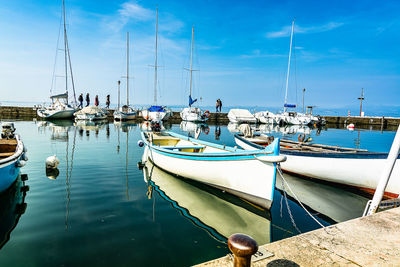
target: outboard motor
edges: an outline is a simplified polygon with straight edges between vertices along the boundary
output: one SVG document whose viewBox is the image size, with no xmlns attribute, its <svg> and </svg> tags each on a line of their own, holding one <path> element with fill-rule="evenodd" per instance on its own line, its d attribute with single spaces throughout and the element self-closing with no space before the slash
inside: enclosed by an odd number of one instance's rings
<svg viewBox="0 0 400 267">
<path fill-rule="evenodd" d="M 15 133 L 14 135 L 15 130 L 14 123 L 10 122 L 4 122 L 3 121 L 2 126 L 1 138 L 6 139 L 11 139 L 15 138 Z"/>
</svg>

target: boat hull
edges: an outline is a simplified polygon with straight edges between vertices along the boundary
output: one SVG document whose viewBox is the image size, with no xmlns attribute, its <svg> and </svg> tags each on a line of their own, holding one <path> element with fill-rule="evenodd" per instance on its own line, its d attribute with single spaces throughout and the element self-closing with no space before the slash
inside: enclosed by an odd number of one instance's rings
<svg viewBox="0 0 400 267">
<path fill-rule="evenodd" d="M 73 114 L 74 114 L 76 110 L 75 109 L 61 110 L 55 111 L 43 109 L 38 109 L 37 111 L 37 115 L 42 118 L 47 119 L 69 119 L 73 118 Z"/>
<path fill-rule="evenodd" d="M 180 112 L 180 116 L 183 121 L 198 122 L 204 122 L 209 118 L 205 115 L 203 115 L 203 113 L 199 108 L 195 108 L 191 107 L 193 108 L 185 108 Z"/>
<path fill-rule="evenodd" d="M 115 112 L 114 115 L 114 120 L 121 121 L 131 120 L 135 120 L 137 118 L 137 114 L 136 112 L 130 113 L 119 112 Z"/>
<path fill-rule="evenodd" d="M 24 153 L 24 146 L 22 142 L 18 137 L 17 139 L 17 143 L 18 141 L 16 152 L 11 156 L 4 159 L 0 160 L 0 192 L 2 192 L 8 189 L 15 181 L 19 174 L 21 165 L 20 162 Z"/>
<path fill-rule="evenodd" d="M 290 151 L 281 148 L 281 154 L 287 157 L 286 162 L 281 162 L 281 167 L 284 171 L 303 176 L 330 182 L 375 190 L 378 184 L 387 159 L 387 153 L 376 153 L 372 152 L 354 153 L 320 153 L 312 152 Z M 388 184 L 385 192 L 397 198 L 400 193 L 400 160 L 397 159 Z M 235 136 L 236 143 L 245 150 L 250 150 L 259 149 L 259 146 L 243 139 L 242 137 Z"/>
<path fill-rule="evenodd" d="M 171 116 L 170 112 L 166 111 L 167 112 L 156 112 L 145 110 L 142 111 L 142 116 L 145 120 L 154 121 L 159 121 L 166 120 Z"/>
<path fill-rule="evenodd" d="M 258 205 L 268 209 L 271 207 L 275 185 L 276 171 L 276 163 L 268 163 L 262 160 L 270 156 L 264 154 L 255 156 L 250 154 L 240 155 L 234 153 L 210 153 L 209 155 L 197 156 L 200 153 L 180 153 L 173 151 L 169 152 L 159 146 L 150 145 L 146 140 L 145 156 L 156 165 L 162 169 L 174 174 L 209 185 L 243 198 Z M 280 152 L 274 151 L 274 155 Z M 201 143 L 208 143 L 203 141 Z"/>
</svg>

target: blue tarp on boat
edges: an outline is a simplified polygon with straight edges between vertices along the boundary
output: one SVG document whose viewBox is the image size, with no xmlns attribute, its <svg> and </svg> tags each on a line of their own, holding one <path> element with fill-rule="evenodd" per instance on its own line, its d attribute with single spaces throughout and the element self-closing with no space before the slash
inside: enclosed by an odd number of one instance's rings
<svg viewBox="0 0 400 267">
<path fill-rule="evenodd" d="M 160 106 L 150 106 L 152 107 L 148 108 L 148 111 L 151 112 L 164 112 L 166 111 L 164 107 Z"/>
<path fill-rule="evenodd" d="M 284 104 L 284 107 L 292 108 L 296 108 L 296 104 Z"/>
</svg>

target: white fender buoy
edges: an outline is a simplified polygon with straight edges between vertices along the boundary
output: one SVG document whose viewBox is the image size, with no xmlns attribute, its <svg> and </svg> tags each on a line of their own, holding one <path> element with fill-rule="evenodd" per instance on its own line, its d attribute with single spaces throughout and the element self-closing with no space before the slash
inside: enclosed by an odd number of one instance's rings
<svg viewBox="0 0 400 267">
<path fill-rule="evenodd" d="M 55 156 L 57 155 L 52 155 L 54 156 L 49 156 L 46 160 L 45 165 L 46 163 L 46 168 L 57 168 L 57 167 L 59 163 L 59 161 L 57 157 Z"/>
<path fill-rule="evenodd" d="M 139 147 L 143 147 L 144 146 L 144 142 L 141 140 L 140 139 L 137 143 L 137 144 Z"/>
<path fill-rule="evenodd" d="M 349 130 L 354 130 L 355 129 L 355 125 L 352 123 L 348 125 L 347 128 Z"/>
</svg>

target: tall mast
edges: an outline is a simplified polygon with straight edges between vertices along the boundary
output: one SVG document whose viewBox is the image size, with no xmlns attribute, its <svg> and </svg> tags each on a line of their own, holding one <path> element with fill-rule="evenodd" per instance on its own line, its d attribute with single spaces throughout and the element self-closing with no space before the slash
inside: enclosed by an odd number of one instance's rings
<svg viewBox="0 0 400 267">
<path fill-rule="evenodd" d="M 287 99 L 288 83 L 289 79 L 290 65 L 291 55 L 292 45 L 293 33 L 294 29 L 294 25 L 295 19 L 293 19 L 291 31 L 290 47 L 289 52 L 288 67 L 287 72 L 286 83 L 285 96 L 284 111 L 285 113 L 287 109 L 286 104 L 287 106 Z"/>
<path fill-rule="evenodd" d="M 192 82 L 192 76 L 193 68 L 192 70 L 193 56 L 193 45 L 194 29 L 194 25 L 192 28 L 192 36 L 191 51 L 191 57 L 190 72 L 190 83 L 189 92 L 189 96 L 191 96 Z"/>
<path fill-rule="evenodd" d="M 65 82 L 66 92 L 68 92 L 68 79 L 67 56 L 67 48 L 68 50 L 67 43 L 67 38 L 66 27 L 65 4 L 65 0 L 63 0 L 63 17 L 64 35 L 64 50 L 65 68 Z M 68 103 L 68 96 L 67 98 L 67 105 Z"/>
<path fill-rule="evenodd" d="M 155 67 L 154 78 L 154 103 L 156 106 L 157 102 L 157 66 L 157 42 L 158 24 L 158 8 L 156 8 L 156 30 L 155 47 L 155 62 L 154 69 Z"/>
<path fill-rule="evenodd" d="M 120 83 L 121 83 L 119 79 L 118 82 L 118 111 L 120 107 Z"/>
<path fill-rule="evenodd" d="M 129 32 L 127 32 L 127 76 L 126 74 L 127 78 L 127 104 L 129 107 Z"/>
</svg>

